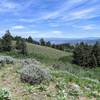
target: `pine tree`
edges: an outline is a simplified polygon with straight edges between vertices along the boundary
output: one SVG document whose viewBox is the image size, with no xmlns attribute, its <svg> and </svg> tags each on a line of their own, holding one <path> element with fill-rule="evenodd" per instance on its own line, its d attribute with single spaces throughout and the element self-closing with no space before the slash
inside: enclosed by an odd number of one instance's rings
<svg viewBox="0 0 100 100">
<path fill-rule="evenodd" d="M 43 38 L 41 38 L 40 41 L 40 45 L 45 46 L 46 44 Z"/>
<path fill-rule="evenodd" d="M 85 65 L 83 64 L 84 60 L 84 56 L 83 58 L 84 54 L 83 56 L 84 52 L 84 43 L 83 42 L 81 43 L 76 45 L 76 47 L 73 52 L 73 61 L 74 63 L 79 65 L 81 66 Z"/>
<path fill-rule="evenodd" d="M 51 45 L 50 41 L 49 40 L 46 44 L 46 46 L 50 47 Z"/>
<path fill-rule="evenodd" d="M 21 49 L 21 39 L 17 39 L 16 42 L 16 49 L 19 50 Z"/>
<path fill-rule="evenodd" d="M 29 43 L 33 43 L 33 40 L 31 36 L 29 36 L 27 40 Z"/>
<path fill-rule="evenodd" d="M 84 44 L 83 42 L 76 46 L 75 50 L 74 48 L 73 57 L 73 61 L 76 65 L 77 64 L 81 66 L 88 67 L 92 67 L 96 66 L 96 60 L 94 55 L 92 54 L 91 53 L 91 46 L 87 45 L 89 44 Z M 95 63 L 92 63 L 92 59 L 93 61 Z"/>
<path fill-rule="evenodd" d="M 16 41 L 16 48 L 19 52 L 20 53 L 24 55 L 27 55 L 28 54 L 27 47 L 27 46 L 24 39 L 20 39 Z"/>
<path fill-rule="evenodd" d="M 88 58 L 90 59 L 89 62 L 89 67 L 92 68 L 97 67 L 97 60 L 94 54 L 90 54 L 92 55 Z"/>
<path fill-rule="evenodd" d="M 12 47 L 12 38 L 11 34 L 9 30 L 7 30 L 5 34 L 2 38 L 2 47 L 3 51 L 11 51 Z"/>
<path fill-rule="evenodd" d="M 2 39 L 0 39 L 0 51 L 2 51 Z"/>
<path fill-rule="evenodd" d="M 94 54 L 94 56 L 95 56 L 97 61 L 97 65 L 100 66 L 100 43 L 98 42 L 97 41 L 93 47 L 92 54 Z"/>
<path fill-rule="evenodd" d="M 21 42 L 21 46 L 20 53 L 24 55 L 27 55 L 28 53 L 27 48 L 27 44 L 26 46 L 25 40 L 22 39 Z"/>
</svg>

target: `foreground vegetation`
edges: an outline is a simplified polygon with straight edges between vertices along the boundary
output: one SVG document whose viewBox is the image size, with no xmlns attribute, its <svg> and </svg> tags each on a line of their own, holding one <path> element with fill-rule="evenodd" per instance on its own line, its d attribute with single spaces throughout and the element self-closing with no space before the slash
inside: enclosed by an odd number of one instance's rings
<svg viewBox="0 0 100 100">
<path fill-rule="evenodd" d="M 95 100 L 95 99 L 99 100 L 100 98 L 100 81 L 99 83 L 100 77 L 99 79 L 100 74 L 100 70 L 99 68 L 93 69 L 89 69 L 85 70 L 78 67 L 79 66 L 74 66 L 70 67 L 70 65 L 65 67 L 67 68 L 66 70 L 62 70 L 54 69 L 53 67 L 49 67 L 48 70 L 52 76 L 52 80 L 48 82 L 49 81 L 45 81 L 39 84 L 31 85 L 27 83 L 23 83 L 20 79 L 20 69 L 22 69 L 22 67 L 21 60 L 17 59 L 16 60 L 17 63 L 13 65 L 11 64 L 5 64 L 2 68 L 2 64 L 1 66 L 0 75 L 0 87 L 1 87 L 9 91 L 10 96 L 11 100 L 47 100 L 67 100 L 65 99 L 71 100 L 75 100 L 73 99 L 79 100 L 83 99 L 87 100 L 91 100 L 91 99 Z M 47 68 L 46 66 L 42 65 L 43 66 Z M 6 99 L 1 99 L 4 100 Z"/>
<path fill-rule="evenodd" d="M 17 42 L 13 40 L 8 43 L 7 42 L 3 42 L 3 51 L 0 52 L 0 89 L 0 100 L 99 100 L 100 98 L 100 67 L 94 67 L 91 69 L 88 67 L 81 67 L 72 63 L 73 57 L 73 53 L 71 52 L 66 52 L 55 49 L 45 46 L 37 45 L 23 41 L 23 40 Z M 3 38 L 5 41 L 10 40 L 7 38 Z M 24 44 L 23 45 L 23 46 L 20 45 Z M 5 46 L 8 45 L 10 46 Z M 17 49 L 16 47 L 17 44 Z"/>
</svg>

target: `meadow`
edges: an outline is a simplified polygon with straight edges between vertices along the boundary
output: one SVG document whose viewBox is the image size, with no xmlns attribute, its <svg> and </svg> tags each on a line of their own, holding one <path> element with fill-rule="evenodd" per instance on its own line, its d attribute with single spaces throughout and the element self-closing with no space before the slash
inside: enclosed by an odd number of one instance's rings
<svg viewBox="0 0 100 100">
<path fill-rule="evenodd" d="M 79 66 L 75 65 L 71 63 L 72 57 L 72 53 L 66 52 L 65 52 L 47 47 L 43 46 L 36 45 L 29 43 L 27 43 L 29 56 L 23 56 L 14 52 L 11 52 L 1 53 L 1 55 L 7 55 L 11 56 L 15 58 L 17 63 L 13 65 L 11 64 L 5 64 L 4 66 L 0 65 L 1 66 L 0 73 L 0 87 L 8 89 L 11 95 L 11 100 L 100 100 L 100 69 L 99 67 L 94 69 L 85 69 Z M 22 67 L 22 63 L 21 65 L 20 61 L 27 58 L 30 59 L 34 59 L 41 63 L 41 67 L 44 66 L 44 68 L 49 70 L 49 71 L 52 76 L 52 80 L 49 82 L 44 82 L 38 85 L 31 85 L 27 83 L 22 83 L 20 80 L 20 75 L 19 71 Z"/>
</svg>

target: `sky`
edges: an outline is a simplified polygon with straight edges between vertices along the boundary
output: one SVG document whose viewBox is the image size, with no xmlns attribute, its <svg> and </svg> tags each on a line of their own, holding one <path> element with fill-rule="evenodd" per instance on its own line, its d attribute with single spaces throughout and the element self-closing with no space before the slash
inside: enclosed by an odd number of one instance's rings
<svg viewBox="0 0 100 100">
<path fill-rule="evenodd" d="M 0 36 L 2 36 L 5 32 L 5 31 L 9 29 L 12 34 L 13 35 L 17 35 L 25 37 L 31 36 L 34 38 L 42 38 L 40 37 L 47 38 L 76 38 L 95 37 L 100 37 L 100 0 L 0 0 Z"/>
</svg>

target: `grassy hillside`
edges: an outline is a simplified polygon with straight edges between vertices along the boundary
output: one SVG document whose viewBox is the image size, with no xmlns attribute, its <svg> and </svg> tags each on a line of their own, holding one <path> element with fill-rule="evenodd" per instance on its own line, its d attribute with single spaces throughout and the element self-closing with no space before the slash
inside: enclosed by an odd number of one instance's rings
<svg viewBox="0 0 100 100">
<path fill-rule="evenodd" d="M 30 57 L 34 57 L 39 60 L 46 63 L 50 63 L 50 64 L 58 60 L 63 57 L 67 57 L 65 58 L 69 57 L 68 58 L 73 54 L 66 52 L 65 52 L 58 50 L 48 47 L 36 45 L 29 43 L 27 43 L 28 49 L 28 50 Z"/>
<path fill-rule="evenodd" d="M 29 43 L 27 43 L 28 48 L 28 52 L 31 53 L 39 54 L 45 56 L 47 56 L 52 59 L 57 59 L 64 56 L 68 56 L 71 54 L 67 52 L 65 52 L 58 50 L 48 47 L 44 46 L 36 45 Z"/>
<path fill-rule="evenodd" d="M 59 50 L 49 47 L 37 45 L 29 43 L 27 43 L 28 56 L 26 56 L 27 59 L 27 57 L 30 58 L 34 58 L 38 60 L 43 63 L 48 65 L 49 64 L 50 65 L 55 63 L 56 61 L 57 63 L 61 60 L 65 60 L 63 61 L 67 62 L 71 61 L 72 57 L 71 58 L 72 54 L 71 52 L 66 52 Z M 16 50 L 15 52 L 9 52 L 11 53 L 7 52 L 5 54 L 5 52 L 2 54 L 6 55 L 10 55 L 10 56 L 23 58 L 24 57 L 25 59 L 25 56 L 19 55 L 21 54 L 16 54 Z M 15 46 L 15 41 L 13 41 L 13 46 Z"/>
<path fill-rule="evenodd" d="M 90 69 L 84 69 L 79 66 L 75 65 L 71 63 L 72 55 L 72 53 L 60 51 L 58 50 L 43 46 L 36 45 L 29 43 L 27 43 L 29 56 L 26 56 L 26 58 L 30 58 L 32 59 L 34 58 L 38 60 L 43 63 L 42 64 L 43 66 L 48 68 L 48 70 L 52 76 L 52 81 L 51 81 L 48 83 L 45 82 L 40 84 L 41 85 L 31 85 L 23 83 L 20 80 L 20 76 L 19 71 L 22 67 L 20 62 L 17 63 L 13 65 L 7 65 L 3 66 L 0 70 L 0 87 L 8 88 L 11 93 L 12 99 L 13 100 L 100 100 L 100 68 Z M 10 55 L 16 57 L 19 57 L 22 58 L 20 60 L 23 60 L 23 56 L 21 55 L 19 55 L 14 52 L 9 52 L 11 53 L 0 53 L 3 55 Z M 53 65 L 54 63 L 55 67 L 51 65 Z M 14 44 L 15 46 L 15 42 L 13 42 Z M 19 62 L 19 58 L 18 59 Z M 0 66 L 1 68 L 1 64 Z"/>
</svg>

